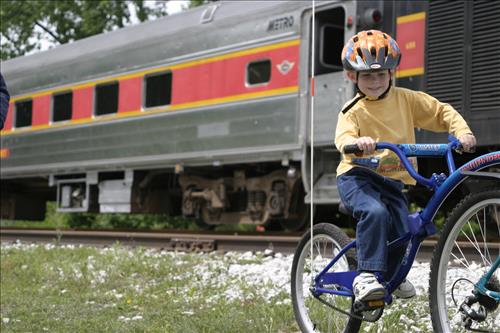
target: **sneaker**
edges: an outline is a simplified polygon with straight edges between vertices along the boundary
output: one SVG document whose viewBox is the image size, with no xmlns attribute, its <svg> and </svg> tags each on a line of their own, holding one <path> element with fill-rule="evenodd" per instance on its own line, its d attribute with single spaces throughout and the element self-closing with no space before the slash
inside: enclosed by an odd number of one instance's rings
<svg viewBox="0 0 500 333">
<path fill-rule="evenodd" d="M 393 293 L 394 296 L 398 298 L 406 299 L 414 297 L 416 295 L 416 291 L 415 288 L 411 282 L 405 279 Z"/>
<path fill-rule="evenodd" d="M 359 301 L 363 301 L 376 300 L 384 298 L 385 294 L 385 289 L 383 285 L 379 283 L 379 282 L 374 274 L 369 272 L 363 272 L 356 276 L 353 282 L 353 288 L 355 299 Z"/>
</svg>

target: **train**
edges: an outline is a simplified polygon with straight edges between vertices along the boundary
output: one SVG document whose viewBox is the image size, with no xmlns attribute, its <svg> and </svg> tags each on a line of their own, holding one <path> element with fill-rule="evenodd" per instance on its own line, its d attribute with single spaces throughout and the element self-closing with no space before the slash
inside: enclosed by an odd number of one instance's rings
<svg viewBox="0 0 500 333">
<path fill-rule="evenodd" d="M 468 121 L 478 140 L 478 153 L 500 147 L 500 60 L 494 47 L 499 41 L 500 1 L 337 1 L 215 1 L 177 14 L 83 39 L 42 52 L 2 61 L 1 69 L 12 97 L 5 126 L 1 133 L 1 219 L 37 220 L 45 218 L 46 201 L 55 201 L 60 212 L 139 213 L 181 215 L 194 219 L 199 227 L 208 229 L 223 224 L 277 225 L 285 230 L 300 230 L 310 219 L 310 215 L 326 212 L 334 217 L 339 205 L 335 169 L 341 157 L 333 142 L 338 112 L 355 94 L 354 86 L 344 76 L 340 55 L 345 42 L 359 31 L 369 29 L 383 30 L 396 38 L 402 50 L 402 60 L 395 74 L 397 86 L 426 91 L 442 101 L 452 104 Z M 446 141 L 446 135 L 417 130 L 417 141 L 422 142 Z M 424 175 L 438 168 L 434 160 L 421 160 L 418 167 Z M 426 198 L 426 190 L 416 189 L 409 193 L 415 202 Z"/>
</svg>

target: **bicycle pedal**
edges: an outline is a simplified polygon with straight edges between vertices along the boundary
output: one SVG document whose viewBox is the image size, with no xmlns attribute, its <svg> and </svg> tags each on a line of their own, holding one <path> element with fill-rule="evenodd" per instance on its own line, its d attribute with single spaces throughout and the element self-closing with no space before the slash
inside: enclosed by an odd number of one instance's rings
<svg viewBox="0 0 500 333">
<path fill-rule="evenodd" d="M 358 313 L 360 312 L 376 310 L 377 309 L 384 308 L 385 304 L 384 300 L 383 299 L 379 299 L 377 300 L 359 301 L 355 301 L 353 305 L 354 311 Z"/>
</svg>

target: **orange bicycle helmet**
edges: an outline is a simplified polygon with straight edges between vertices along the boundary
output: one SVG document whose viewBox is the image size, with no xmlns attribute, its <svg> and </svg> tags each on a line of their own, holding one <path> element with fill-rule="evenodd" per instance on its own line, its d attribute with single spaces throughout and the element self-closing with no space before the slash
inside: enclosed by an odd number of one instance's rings
<svg viewBox="0 0 500 333">
<path fill-rule="evenodd" d="M 342 53 L 342 61 L 344 69 L 356 72 L 383 69 L 394 70 L 400 62 L 401 54 L 399 47 L 396 41 L 387 34 L 377 30 L 360 31 L 348 41 L 344 47 Z"/>
</svg>

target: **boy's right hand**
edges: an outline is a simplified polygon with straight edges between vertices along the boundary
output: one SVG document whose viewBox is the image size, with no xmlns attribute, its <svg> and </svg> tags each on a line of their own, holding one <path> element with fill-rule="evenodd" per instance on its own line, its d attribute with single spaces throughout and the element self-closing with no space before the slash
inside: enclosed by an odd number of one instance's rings
<svg viewBox="0 0 500 333">
<path fill-rule="evenodd" d="M 369 155 L 373 153 L 375 151 L 376 143 L 371 137 L 360 137 L 354 142 L 358 147 L 361 150 L 363 150 L 363 153 Z"/>
<path fill-rule="evenodd" d="M 472 153 L 475 151 L 475 147 L 477 143 L 476 140 L 476 139 L 473 134 L 465 134 L 458 137 L 458 139 L 462 146 L 465 152 L 469 152 Z"/>
</svg>

